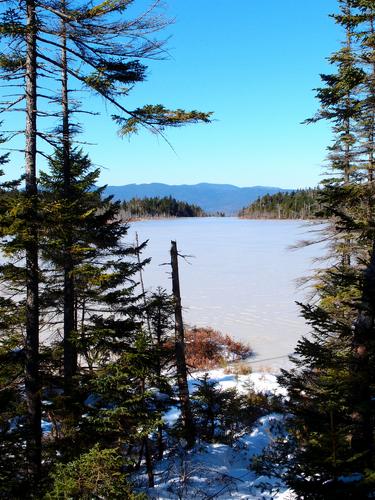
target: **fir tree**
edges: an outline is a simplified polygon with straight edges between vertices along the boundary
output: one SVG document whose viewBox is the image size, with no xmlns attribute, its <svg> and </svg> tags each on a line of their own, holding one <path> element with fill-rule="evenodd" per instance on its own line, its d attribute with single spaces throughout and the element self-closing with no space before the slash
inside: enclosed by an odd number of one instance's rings
<svg viewBox="0 0 375 500">
<path fill-rule="evenodd" d="M 57 339 L 59 325 L 64 326 L 65 295 L 64 290 L 65 252 L 67 237 L 72 250 L 74 289 L 74 309 L 73 340 L 77 356 L 77 367 L 75 377 L 76 390 L 65 394 L 66 398 L 80 401 L 77 391 L 78 387 L 84 387 L 78 381 L 81 377 L 88 378 L 131 344 L 134 334 L 141 321 L 141 315 L 138 297 L 134 290 L 136 282 L 134 278 L 143 262 L 138 263 L 135 258 L 138 249 L 126 244 L 122 241 L 127 232 L 127 227 L 118 220 L 119 203 L 112 203 L 110 198 L 102 198 L 103 188 L 96 188 L 95 184 L 99 171 L 93 168 L 89 159 L 79 150 L 72 150 L 70 156 L 72 177 L 69 201 L 65 198 L 63 152 L 58 151 L 50 163 L 51 174 L 41 174 L 41 184 L 43 188 L 43 203 L 46 208 L 45 215 L 45 229 L 40 242 L 43 256 L 50 267 L 48 295 L 44 299 L 45 307 L 55 315 L 50 332 Z M 65 370 L 63 370 L 63 387 L 66 387 Z"/>
<path fill-rule="evenodd" d="M 371 154 L 373 126 L 371 103 L 373 97 L 371 88 L 372 68 L 362 62 L 369 57 L 369 41 L 371 37 L 371 23 L 364 13 L 364 3 L 372 10 L 372 3 L 346 0 L 339 2 L 341 12 L 333 17 L 345 29 L 346 39 L 344 47 L 330 58 L 331 62 L 337 66 L 337 74 L 323 76 L 325 87 L 317 91 L 322 107 L 315 119 L 328 119 L 333 122 L 334 142 L 329 149 L 330 171 L 320 195 L 321 211 L 330 221 L 324 232 L 324 238 L 330 242 L 329 265 L 317 274 L 315 284 L 319 300 L 313 304 L 302 305 L 302 314 L 311 327 L 311 337 L 302 338 L 296 347 L 295 368 L 289 372 L 284 371 L 280 381 L 288 389 L 289 397 L 287 405 L 290 439 L 279 444 L 273 457 L 285 466 L 284 477 L 300 498 L 368 498 L 374 493 L 373 414 L 372 401 L 374 393 L 373 364 L 374 355 L 373 330 L 374 307 L 372 301 L 374 286 L 373 259 L 372 158 Z"/>
<path fill-rule="evenodd" d="M 92 172 L 86 177 L 74 170 L 79 162 L 84 171 L 85 159 L 72 149 L 73 112 L 78 110 L 68 94 L 77 82 L 105 98 L 122 115 L 115 117 L 123 133 L 135 132 L 139 126 L 163 133 L 164 127 L 209 120 L 209 114 L 193 111 L 169 110 L 161 106 L 147 106 L 131 111 L 120 100 L 128 94 L 129 86 L 144 79 L 145 67 L 138 60 L 159 55 L 163 43 L 154 39 L 154 34 L 167 25 L 163 19 L 153 16 L 153 8 L 136 19 L 124 20 L 124 11 L 133 2 L 121 1 L 91 5 L 73 5 L 69 2 L 27 2 L 18 10 L 18 4 L 9 4 L 3 14 L 1 34 L 4 50 L 0 59 L 4 77 L 26 91 L 12 101 L 2 103 L 2 111 L 9 111 L 25 100 L 26 122 L 26 184 L 25 195 L 11 212 L 16 216 L 4 248 L 15 257 L 26 256 L 26 273 L 12 264 L 3 269 L 10 288 L 25 279 L 27 298 L 19 301 L 25 311 L 26 339 L 23 359 L 25 370 L 24 382 L 27 405 L 27 462 L 31 481 L 36 485 L 40 474 L 41 456 L 41 405 L 40 398 L 47 386 L 54 389 L 61 387 L 59 376 L 60 345 L 39 347 L 40 333 L 54 339 L 63 316 L 64 344 L 64 384 L 65 398 L 70 397 L 73 404 L 80 377 L 79 355 L 93 371 L 129 343 L 140 320 L 138 307 L 133 305 L 138 299 L 132 295 L 135 286 L 130 277 L 140 264 L 120 261 L 136 251 L 130 248 L 119 248 L 118 243 L 125 230 L 116 220 L 119 206 L 100 199 L 101 190 L 90 195 L 84 188 L 97 175 Z M 52 175 L 42 179 L 44 193 L 39 193 L 37 187 L 37 151 L 47 158 L 61 146 L 61 153 L 51 159 Z M 42 130 L 37 116 L 55 116 L 62 119 L 62 126 L 51 133 Z M 61 96 L 56 96 L 48 81 L 61 72 Z M 77 199 L 79 189 L 86 194 L 83 205 L 87 211 L 79 210 Z M 59 173 L 55 164 L 60 155 L 62 166 Z M 48 148 L 37 146 L 37 139 L 42 139 Z M 73 421 L 80 416 L 77 409 Z M 43 254 L 42 267 L 38 261 Z M 77 209 L 77 218 L 71 211 Z"/>
</svg>

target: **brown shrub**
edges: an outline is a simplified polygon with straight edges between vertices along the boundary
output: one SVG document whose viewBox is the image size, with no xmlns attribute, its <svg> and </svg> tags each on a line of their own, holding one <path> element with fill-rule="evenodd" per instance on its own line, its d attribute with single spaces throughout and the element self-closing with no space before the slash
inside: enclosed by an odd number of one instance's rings
<svg viewBox="0 0 375 500">
<path fill-rule="evenodd" d="M 236 360 L 244 359 L 250 356 L 252 352 L 251 348 L 247 345 L 241 342 L 233 340 L 232 338 L 227 335 L 225 337 L 225 345 L 228 352 L 228 354 L 233 356 L 233 361 Z"/>
<path fill-rule="evenodd" d="M 194 327 L 185 331 L 186 353 L 186 358 L 188 365 L 196 369 L 209 369 L 226 366 L 228 362 L 240 360 L 250 356 L 251 352 L 250 347 L 240 342 L 232 340 L 228 335 L 224 335 L 217 331 L 211 328 L 200 328 Z"/>
</svg>

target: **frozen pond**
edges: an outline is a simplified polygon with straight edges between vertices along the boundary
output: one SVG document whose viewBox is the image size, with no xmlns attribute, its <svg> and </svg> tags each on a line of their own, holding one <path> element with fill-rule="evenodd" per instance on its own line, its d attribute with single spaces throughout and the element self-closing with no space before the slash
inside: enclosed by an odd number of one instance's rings
<svg viewBox="0 0 375 500">
<path fill-rule="evenodd" d="M 129 240 L 134 240 L 136 231 L 140 241 L 149 240 L 144 256 L 152 256 L 152 262 L 146 269 L 144 275 L 145 288 L 161 286 L 170 291 L 171 283 L 169 275 L 170 267 L 161 265 L 170 261 L 169 253 L 171 240 L 176 240 L 179 253 L 190 256 L 187 263 L 180 258 L 180 280 L 185 323 L 200 326 L 210 326 L 250 344 L 255 351 L 254 368 L 265 367 L 275 368 L 288 365 L 287 355 L 292 352 L 299 337 L 308 332 L 295 301 L 303 300 L 306 290 L 296 289 L 296 279 L 310 274 L 313 267 L 312 259 L 322 253 L 322 248 L 317 245 L 291 251 L 287 247 L 310 236 L 307 232 L 312 229 L 298 221 L 246 220 L 232 218 L 186 218 L 182 219 L 150 220 L 132 223 L 129 232 Z"/>
</svg>

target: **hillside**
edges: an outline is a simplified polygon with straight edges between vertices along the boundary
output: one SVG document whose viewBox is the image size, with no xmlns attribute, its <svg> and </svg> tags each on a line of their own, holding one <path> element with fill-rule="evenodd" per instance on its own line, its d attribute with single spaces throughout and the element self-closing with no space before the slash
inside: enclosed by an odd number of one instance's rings
<svg viewBox="0 0 375 500">
<path fill-rule="evenodd" d="M 288 192 L 281 192 L 274 194 L 267 194 L 259 198 L 248 206 L 244 208 L 239 212 L 239 216 L 245 218 L 258 219 L 311 219 L 316 217 L 316 213 L 319 209 L 319 204 L 317 200 L 318 189 L 307 189 Z"/>
<path fill-rule="evenodd" d="M 239 187 L 227 184 L 218 184 L 202 183 L 194 185 L 170 185 L 158 183 L 152 183 L 148 184 L 131 184 L 120 186 L 108 186 L 106 189 L 106 194 L 114 195 L 115 200 L 128 201 L 134 198 L 157 197 L 164 197 L 171 196 L 175 199 L 199 206 L 207 213 L 223 212 L 227 215 L 233 215 L 237 214 L 239 210 L 251 203 L 259 197 L 268 193 L 273 194 L 279 192 L 285 192 L 290 191 L 274 187 L 257 186 L 251 187 Z"/>
</svg>

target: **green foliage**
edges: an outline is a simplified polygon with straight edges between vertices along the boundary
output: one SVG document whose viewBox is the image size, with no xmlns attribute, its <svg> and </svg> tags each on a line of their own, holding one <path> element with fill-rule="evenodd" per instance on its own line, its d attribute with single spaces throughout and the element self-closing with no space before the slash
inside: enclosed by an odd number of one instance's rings
<svg viewBox="0 0 375 500">
<path fill-rule="evenodd" d="M 95 445 L 90 451 L 82 455 L 77 459 L 66 464 L 58 464 L 52 475 L 53 487 L 49 493 L 45 495 L 45 500 L 59 499 L 63 500 L 83 499 L 81 500 L 105 499 L 143 500 L 145 496 L 132 493 L 131 487 L 127 481 L 124 471 L 124 460 L 118 449 L 102 449 L 99 445 Z"/>
<path fill-rule="evenodd" d="M 248 206 L 244 208 L 239 212 L 239 216 L 244 218 L 259 219 L 313 219 L 319 216 L 318 212 L 320 209 L 319 190 L 315 189 L 302 189 L 290 192 L 282 192 L 271 195 L 267 194 L 259 198 Z"/>
<path fill-rule="evenodd" d="M 177 201 L 174 197 L 169 196 L 161 198 L 157 197 L 148 198 L 146 197 L 142 199 L 138 198 L 134 198 L 128 201 L 122 202 L 123 217 L 185 217 L 201 217 L 205 215 L 203 209 L 196 205 L 181 201 Z"/>
<path fill-rule="evenodd" d="M 129 118 L 124 118 L 114 114 L 113 118 L 120 127 L 120 135 L 131 135 L 139 132 L 139 127 L 144 127 L 154 132 L 158 133 L 163 132 L 166 127 L 179 127 L 187 124 L 196 123 L 210 123 L 211 112 L 205 113 L 196 110 L 190 111 L 186 111 L 181 109 L 173 110 L 168 109 L 160 105 L 146 105 L 142 108 L 138 108 L 131 112 Z"/>
<path fill-rule="evenodd" d="M 272 471 L 272 462 L 280 465 L 278 472 L 299 497 L 308 499 L 369 498 L 374 495 L 375 487 L 372 474 L 375 469 L 374 440 L 375 350 L 374 335 L 375 304 L 374 299 L 375 281 L 374 184 L 373 180 L 374 114 L 373 86 L 374 72 L 374 51 L 373 24 L 375 13 L 373 2 L 341 0 L 340 13 L 334 16 L 337 23 L 346 29 L 345 45 L 329 59 L 336 67 L 336 73 L 322 76 L 323 87 L 317 91 L 321 106 L 316 116 L 307 122 L 323 119 L 331 120 L 335 138 L 329 149 L 329 171 L 317 198 L 320 208 L 319 215 L 327 219 L 320 236 L 329 244 L 328 264 L 316 273 L 314 279 L 315 295 L 313 303 L 301 305 L 301 313 L 310 326 L 310 335 L 299 340 L 293 360 L 295 368 L 281 373 L 280 382 L 288 391 L 287 405 L 289 438 L 280 440 L 263 458 L 264 470 Z"/>
<path fill-rule="evenodd" d="M 0 335 L 0 409 L 0 498 L 13 498 L 13 495 L 21 495 L 26 479 L 24 439 L 25 439 L 24 418 L 26 407 L 23 395 L 23 372 L 24 358 L 22 349 L 24 340 L 16 334 L 5 335 L 7 331 L 3 325 Z"/>
<path fill-rule="evenodd" d="M 26 29 L 22 21 L 22 14 L 19 9 L 8 8 L 1 14 L 0 21 L 0 36 L 2 37 L 17 38 L 22 37 L 26 34 Z M 21 68 L 18 65 L 14 67 L 11 63 L 10 67 L 6 65 L 4 66 L 7 70 L 10 69 L 17 70 Z M 9 55 L 1 54 L 0 59 L 8 59 Z"/>
<path fill-rule="evenodd" d="M 3 253 L 15 257 L 16 261 L 12 262 L 3 258 L 0 268 L 0 390 L 0 498 L 22 497 L 27 489 L 27 478 L 25 446 L 26 431 L 25 424 L 26 403 L 24 396 L 24 367 L 25 363 L 24 348 L 24 334 L 25 308 L 24 293 L 25 271 L 22 263 L 16 262 L 23 254 L 18 252 L 28 238 L 28 222 L 25 218 L 25 209 L 24 196 L 17 191 L 20 181 L 4 182 L 0 184 L 0 234 L 1 238 L 0 247 Z M 5 165 L 8 161 L 8 154 L 0 156 L 0 165 Z M 15 218 L 18 207 L 22 216 Z M 22 228 L 20 234 L 17 228 Z M 0 143 L 4 142 L 1 136 Z"/>
<path fill-rule="evenodd" d="M 145 78 L 146 67 L 136 60 L 134 61 L 124 62 L 118 59 L 104 59 L 98 63 L 97 70 L 90 74 L 84 77 L 85 84 L 92 89 L 104 95 L 109 96 L 115 93 L 117 83 L 125 84 L 130 86 L 137 82 L 142 82 Z M 121 92 L 125 93 L 125 88 L 123 88 Z"/>
<path fill-rule="evenodd" d="M 147 335 L 140 333 L 131 347 L 118 358 L 115 363 L 110 363 L 98 373 L 93 383 L 93 392 L 98 396 L 97 407 L 90 411 L 90 420 L 100 433 L 109 435 L 118 442 L 130 444 L 139 442 L 156 429 L 161 417 L 160 408 L 157 402 L 157 392 L 172 393 L 166 378 L 157 373 L 157 353 L 153 347 Z"/>
<path fill-rule="evenodd" d="M 50 307 L 64 308 L 61 302 L 63 300 L 61 274 L 67 254 L 67 248 L 72 261 L 76 308 L 76 341 L 81 354 L 90 368 L 105 362 L 115 351 L 119 352 L 123 346 L 130 344 L 132 333 L 138 329 L 140 311 L 136 304 L 139 298 L 134 292 L 135 282 L 132 278 L 146 262 L 137 262 L 135 256 L 141 249 L 121 245 L 121 239 L 125 237 L 128 229 L 127 225 L 120 222 L 118 215 L 121 205 L 112 202 L 111 198 L 102 198 L 103 188 L 97 188 L 95 183 L 99 174 L 98 169 L 93 168 L 89 159 L 79 149 L 71 152 L 71 164 L 72 178 L 69 198 L 65 198 L 61 151 L 56 151 L 55 157 L 51 161 L 51 173 L 41 173 L 41 185 L 43 189 L 44 225 L 40 243 L 44 259 L 53 264 L 49 278 L 50 284 L 45 300 L 50 302 Z"/>
<path fill-rule="evenodd" d="M 210 379 L 207 373 L 195 383 L 196 389 L 192 397 L 192 410 L 195 417 L 199 438 L 205 441 L 212 442 L 227 442 L 232 445 L 234 440 L 250 429 L 258 417 L 262 415 L 265 409 L 264 398 L 260 397 L 256 400 L 251 390 L 247 395 L 240 395 L 235 388 L 223 389 L 218 386 L 218 382 Z"/>
<path fill-rule="evenodd" d="M 0 223 L 1 249 L 7 258 L 0 267 L 0 384 L 0 452 L 0 496 L 7 498 L 40 497 L 50 468 L 60 461 L 55 477 L 55 489 L 50 498 L 133 498 L 122 476 L 127 464 L 124 456 L 136 457 L 139 465 L 146 456 L 150 432 L 160 426 L 160 415 L 169 402 L 159 402 L 158 393 L 172 393 L 160 370 L 168 362 L 163 352 L 165 341 L 164 326 L 154 330 L 154 318 L 161 317 L 150 304 L 145 304 L 137 286 L 138 273 L 146 262 L 139 258 L 144 245 L 135 246 L 124 241 L 128 227 L 119 218 L 120 205 L 103 196 L 104 188 L 95 187 L 99 172 L 81 150 L 72 148 L 72 134 L 80 128 L 71 122 L 73 114 L 78 111 L 79 101 L 68 98 L 78 92 L 75 81 L 103 97 L 127 118 L 118 120 L 125 133 L 143 126 L 159 133 L 166 127 L 208 121 L 210 114 L 196 111 L 169 110 L 161 106 L 146 106 L 130 112 L 120 102 L 134 83 L 144 81 L 146 69 L 138 60 L 159 57 L 164 42 L 154 39 L 154 34 L 169 23 L 153 13 L 158 1 L 133 19 L 122 16 L 133 0 L 106 0 L 93 5 L 67 3 L 43 5 L 30 2 L 13 8 L 5 4 L 0 20 L 0 36 L 3 42 L 0 65 L 3 80 L 11 80 L 11 87 L 20 88 L 20 96 L 3 102 L 2 111 L 22 111 L 24 98 L 34 111 L 27 113 L 30 125 L 31 115 L 63 117 L 63 124 L 44 135 L 39 125 L 26 126 L 27 159 L 35 156 L 32 140 L 38 136 L 48 142 L 48 150 L 38 149 L 38 153 L 49 158 L 49 173 L 40 173 L 38 163 L 29 160 L 25 192 L 19 189 L 19 182 L 0 186 Z M 40 491 L 35 490 L 36 481 L 29 481 L 29 472 L 36 479 L 40 462 L 38 454 L 25 456 L 25 442 L 39 452 L 39 396 L 42 400 L 42 416 L 53 428 L 43 439 Z M 63 77 L 62 87 L 70 87 L 61 99 L 39 94 L 45 80 L 62 73 L 69 76 Z M 112 451 L 121 441 L 134 449 Z M 25 343 L 25 310 L 30 320 Z M 26 395 L 32 403 L 25 407 L 25 379 L 27 388 Z M 102 406 L 90 405 L 90 398 L 101 402 Z M 41 99 L 31 104 L 35 90 Z M 0 164 L 6 163 L 7 155 L 0 155 Z M 74 368 L 68 374 L 67 359 Z M 26 430 L 25 415 L 31 424 Z M 95 441 L 101 445 L 90 450 Z M 150 330 L 143 334 L 147 322 Z M 50 146 L 57 149 L 51 154 Z"/>
</svg>

